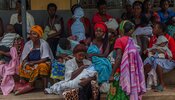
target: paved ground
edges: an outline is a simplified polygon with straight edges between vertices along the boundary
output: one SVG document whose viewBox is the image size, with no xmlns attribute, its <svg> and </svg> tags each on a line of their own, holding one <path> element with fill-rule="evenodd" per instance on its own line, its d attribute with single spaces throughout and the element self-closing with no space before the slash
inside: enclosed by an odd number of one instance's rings
<svg viewBox="0 0 175 100">
<path fill-rule="evenodd" d="M 34 91 L 26 94 L 15 96 L 12 92 L 10 95 L 6 96 L 2 96 L 1 94 L 0 99 L 1 100 L 64 100 L 62 96 L 58 95 L 47 95 L 40 91 Z M 175 88 L 173 87 L 168 87 L 167 89 L 162 92 L 155 92 L 152 90 L 148 91 L 143 97 L 143 100 L 175 100 Z M 101 95 L 101 100 L 105 100 L 106 95 L 104 94 Z"/>
</svg>

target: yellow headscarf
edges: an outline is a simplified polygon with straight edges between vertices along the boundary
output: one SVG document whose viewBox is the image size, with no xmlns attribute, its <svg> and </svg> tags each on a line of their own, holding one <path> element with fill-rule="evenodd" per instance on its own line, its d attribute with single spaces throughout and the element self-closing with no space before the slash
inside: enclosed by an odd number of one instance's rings
<svg viewBox="0 0 175 100">
<path fill-rule="evenodd" d="M 43 30 L 39 25 L 36 25 L 32 26 L 30 31 L 32 31 L 36 32 L 39 36 L 41 38 L 43 34 Z"/>
</svg>

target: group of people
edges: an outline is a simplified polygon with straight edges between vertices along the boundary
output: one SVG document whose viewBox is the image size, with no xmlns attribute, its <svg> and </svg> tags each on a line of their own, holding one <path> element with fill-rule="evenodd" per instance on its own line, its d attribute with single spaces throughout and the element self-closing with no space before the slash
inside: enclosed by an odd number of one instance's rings
<svg viewBox="0 0 175 100">
<path fill-rule="evenodd" d="M 28 40 L 25 44 L 21 37 L 22 37 L 21 2 L 17 0 L 16 5 L 17 14 L 11 15 L 10 23 L 7 27 L 7 31 L 3 36 L 0 43 L 0 89 L 4 95 L 8 95 L 12 91 L 17 95 L 29 92 L 36 88 L 35 83 L 37 79 L 42 79 L 44 93 L 49 94 L 62 94 L 66 100 L 72 99 L 73 100 L 88 100 L 91 98 L 94 100 L 100 99 L 100 93 L 107 93 L 107 100 L 141 100 L 143 95 L 146 91 L 148 89 L 154 85 L 155 92 L 163 91 L 165 86 L 163 79 L 163 73 L 172 70 L 175 66 L 175 50 L 173 47 L 175 44 L 175 13 L 169 9 L 169 0 L 160 0 L 160 10 L 156 12 L 152 10 L 152 5 L 150 0 L 144 0 L 144 2 L 136 1 L 131 5 L 129 4 L 126 5 L 126 11 L 122 14 L 121 18 L 115 18 L 106 13 L 107 5 L 105 0 L 100 0 L 97 4 L 98 12 L 93 16 L 91 24 L 89 19 L 85 16 L 83 8 L 78 3 L 71 7 L 72 17 L 68 20 L 67 27 L 67 34 L 64 30 L 64 22 L 62 17 L 56 14 L 57 6 L 53 3 L 48 4 L 47 9 L 49 16 L 44 28 L 34 23 L 34 18 L 27 12 L 27 33 Z M 15 73 L 19 78 L 19 80 L 14 80 Z M 155 84 L 149 84 L 150 78 Z M 154 80 L 151 76 L 155 76 Z"/>
</svg>

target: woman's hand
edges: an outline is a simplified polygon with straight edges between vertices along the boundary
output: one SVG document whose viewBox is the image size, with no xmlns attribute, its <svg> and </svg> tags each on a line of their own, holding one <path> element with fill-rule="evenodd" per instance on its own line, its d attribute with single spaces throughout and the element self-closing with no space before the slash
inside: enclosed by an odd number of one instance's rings
<svg viewBox="0 0 175 100">
<path fill-rule="evenodd" d="M 67 37 L 71 40 L 77 40 L 77 36 L 71 35 L 73 36 Z"/>
<path fill-rule="evenodd" d="M 88 65 L 82 65 L 80 68 L 84 69 L 90 66 Z"/>
<path fill-rule="evenodd" d="M 153 49 L 149 51 L 152 52 L 154 55 L 157 51 L 157 49 Z"/>
<path fill-rule="evenodd" d="M 155 50 L 159 53 L 165 53 L 165 51 L 158 49 Z"/>
<path fill-rule="evenodd" d="M 93 54 L 87 54 L 87 58 L 92 58 Z"/>
<path fill-rule="evenodd" d="M 85 86 L 91 81 L 90 78 L 82 78 L 81 80 L 80 78 L 80 83 L 78 84 L 84 87 Z"/>
<path fill-rule="evenodd" d="M 33 66 L 35 64 L 34 61 L 30 61 L 28 64 L 28 65 Z"/>
<path fill-rule="evenodd" d="M 114 77 L 112 76 L 110 76 L 109 81 L 109 82 L 113 82 L 114 81 Z"/>
</svg>

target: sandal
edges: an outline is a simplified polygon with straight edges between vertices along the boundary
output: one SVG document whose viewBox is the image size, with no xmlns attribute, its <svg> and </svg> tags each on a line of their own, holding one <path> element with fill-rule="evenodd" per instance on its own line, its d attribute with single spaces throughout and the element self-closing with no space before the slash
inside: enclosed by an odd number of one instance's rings
<svg viewBox="0 0 175 100">
<path fill-rule="evenodd" d="M 33 87 L 28 83 L 19 88 L 17 90 L 15 93 L 15 95 L 17 95 L 29 92 L 35 88 Z"/>
<path fill-rule="evenodd" d="M 163 86 L 162 85 L 158 85 L 157 87 L 156 85 L 154 92 L 163 92 Z"/>
<path fill-rule="evenodd" d="M 99 93 L 99 87 L 97 82 L 93 80 L 91 82 L 92 94 L 93 100 L 97 100 Z"/>
<path fill-rule="evenodd" d="M 15 86 L 13 90 L 14 94 L 18 89 L 18 88 L 23 87 L 24 84 L 22 84 L 19 82 L 15 82 Z"/>
</svg>

